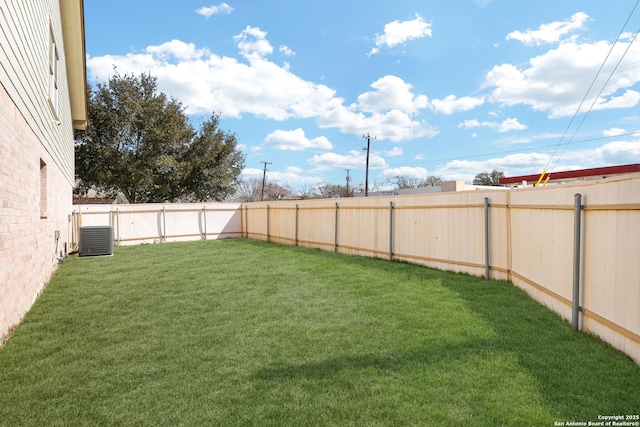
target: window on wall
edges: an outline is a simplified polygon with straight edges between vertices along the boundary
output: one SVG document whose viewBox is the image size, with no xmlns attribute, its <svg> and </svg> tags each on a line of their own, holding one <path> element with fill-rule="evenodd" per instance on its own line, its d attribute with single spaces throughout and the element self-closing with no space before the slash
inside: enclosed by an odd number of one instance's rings
<svg viewBox="0 0 640 427">
<path fill-rule="evenodd" d="M 51 107 L 56 119 L 59 119 L 60 115 L 59 100 L 58 75 L 59 71 L 59 57 L 58 46 L 55 39 L 52 26 L 50 30 L 49 68 L 49 99 Z"/>
<path fill-rule="evenodd" d="M 45 162 L 40 158 L 40 218 L 47 218 L 47 166 Z"/>
</svg>

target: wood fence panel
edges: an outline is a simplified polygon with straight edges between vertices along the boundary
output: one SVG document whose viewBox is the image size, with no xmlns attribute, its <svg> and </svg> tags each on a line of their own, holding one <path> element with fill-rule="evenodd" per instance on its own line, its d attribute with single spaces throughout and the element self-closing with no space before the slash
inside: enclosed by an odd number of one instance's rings
<svg viewBox="0 0 640 427">
<path fill-rule="evenodd" d="M 509 212 L 507 206 L 509 202 L 509 192 L 493 192 L 485 195 L 489 200 L 490 205 L 489 214 L 489 263 L 491 267 L 490 273 L 492 278 L 503 280 L 510 279 L 509 271 L 510 235 Z"/>
<path fill-rule="evenodd" d="M 333 250 L 334 245 L 335 223 L 335 204 L 328 203 L 318 204 L 314 206 L 301 205 L 298 214 L 298 237 L 300 246 Z"/>
<path fill-rule="evenodd" d="M 167 204 L 105 205 L 74 205 L 75 227 L 102 225 L 110 225 L 114 227 L 114 237 L 118 245 L 127 245 L 210 239 L 229 237 L 241 237 L 242 231 L 240 204 L 208 203 L 204 204 Z"/>
<path fill-rule="evenodd" d="M 296 234 L 295 225 L 296 227 L 296 206 L 289 203 L 284 203 L 271 207 L 270 204 L 269 215 L 269 240 L 273 242 L 287 244 L 295 244 Z"/>
<path fill-rule="evenodd" d="M 406 196 L 263 202 L 244 204 L 224 204 L 206 212 L 207 235 L 239 236 L 316 248 L 358 255 L 405 260 L 436 268 L 468 273 L 480 276 L 485 274 L 484 198 L 489 198 L 489 261 L 491 277 L 510 280 L 534 298 L 567 319 L 571 319 L 573 291 L 574 213 L 575 194 L 582 194 L 580 262 L 580 285 L 581 327 L 596 334 L 640 363 L 640 172 L 619 178 L 610 178 L 573 184 L 505 191 L 477 191 Z M 164 205 L 165 212 L 158 211 L 158 206 L 105 206 L 76 206 L 76 225 L 115 225 L 122 239 L 145 238 L 160 241 L 163 234 L 184 234 L 192 238 L 204 238 L 205 212 L 194 206 Z"/>
<path fill-rule="evenodd" d="M 583 298 L 581 302 L 585 309 L 584 326 L 636 360 L 640 360 L 640 179 L 620 179 L 618 180 L 607 180 L 598 185 L 580 188 L 580 192 L 584 194 L 585 216 L 584 233 L 585 237 L 583 261 Z"/>
<path fill-rule="evenodd" d="M 113 221 L 114 225 L 114 231 L 117 242 L 121 245 L 145 243 L 163 243 L 163 218 L 161 210 L 148 211 L 134 210 L 126 210 L 122 209 L 115 212 L 116 217 Z"/>
<path fill-rule="evenodd" d="M 307 240 L 306 246 L 335 250 L 335 202 L 339 204 L 337 238 L 338 250 L 344 253 L 379 257 L 401 259 L 440 269 L 483 275 L 485 266 L 484 225 L 484 197 L 489 198 L 489 261 L 491 277 L 510 280 L 534 298 L 564 317 L 570 320 L 573 292 L 574 211 L 574 195 L 582 194 L 581 231 L 580 305 L 582 309 L 582 327 L 595 333 L 640 363 L 640 173 L 621 178 L 613 178 L 563 185 L 505 191 L 480 191 L 402 196 L 300 201 L 300 240 Z M 283 224 L 292 222 L 288 215 Z"/>
<path fill-rule="evenodd" d="M 266 203 L 262 203 L 249 206 L 245 205 L 246 208 L 243 211 L 245 215 L 243 222 L 243 230 L 246 237 L 258 240 L 267 240 L 267 212 Z"/>
<path fill-rule="evenodd" d="M 372 208 L 364 208 L 357 206 L 350 206 L 346 203 L 342 203 L 338 213 L 339 223 L 339 228 L 338 239 L 340 252 L 357 255 L 381 257 L 385 258 L 389 256 L 390 244 L 390 210 L 389 206 L 375 206 Z"/>
</svg>

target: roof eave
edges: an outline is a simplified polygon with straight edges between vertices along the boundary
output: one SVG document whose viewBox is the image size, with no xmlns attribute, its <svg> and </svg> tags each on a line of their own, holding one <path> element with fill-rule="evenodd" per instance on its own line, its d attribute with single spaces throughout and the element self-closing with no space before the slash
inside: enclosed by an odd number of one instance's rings
<svg viewBox="0 0 640 427">
<path fill-rule="evenodd" d="M 79 130 L 86 130 L 88 119 L 87 94 L 86 61 L 86 55 L 84 21 L 84 7 L 83 0 L 60 0 L 61 14 L 67 73 L 73 128 Z"/>
</svg>

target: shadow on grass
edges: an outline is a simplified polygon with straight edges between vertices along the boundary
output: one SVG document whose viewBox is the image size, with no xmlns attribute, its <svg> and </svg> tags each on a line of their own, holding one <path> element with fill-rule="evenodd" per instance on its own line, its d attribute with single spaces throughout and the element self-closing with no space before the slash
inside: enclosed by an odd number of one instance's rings
<svg viewBox="0 0 640 427">
<path fill-rule="evenodd" d="M 476 314 L 495 331 L 496 336 L 489 339 L 472 338 L 460 343 L 443 343 L 421 347 L 409 352 L 394 354 L 372 354 L 345 356 L 299 364 L 287 364 L 268 366 L 254 373 L 254 378 L 274 382 L 296 379 L 321 379 L 334 376 L 346 371 L 374 370 L 397 371 L 411 365 L 433 365 L 437 367 L 451 367 L 454 360 L 475 359 L 497 355 L 509 355 L 515 358 L 520 369 L 535 380 L 540 393 L 551 413 L 564 414 L 574 420 L 597 421 L 600 414 L 636 414 L 640 408 L 640 368 L 627 357 L 591 334 L 573 332 L 568 322 L 530 298 L 525 292 L 510 283 L 502 281 L 488 281 L 471 276 L 433 270 L 413 265 L 376 259 L 349 257 L 349 261 L 373 269 L 396 272 L 415 278 L 440 281 L 444 287 L 452 291 L 469 310 Z M 324 256 L 341 256 L 330 254 Z"/>
<path fill-rule="evenodd" d="M 391 372 L 400 371 L 412 366 L 423 365 L 440 366 L 455 360 L 460 360 L 470 356 L 486 353 L 490 350 L 491 346 L 483 340 L 475 339 L 463 344 L 446 344 L 429 349 L 421 349 L 417 348 L 411 351 L 399 353 L 365 354 L 339 356 L 318 361 L 296 364 L 277 364 L 259 369 L 251 377 L 258 380 L 279 381 L 284 381 L 304 379 L 320 380 L 329 379 L 347 372 L 352 373 L 371 370 Z"/>
<path fill-rule="evenodd" d="M 476 283 L 457 283 L 453 278 L 443 282 L 444 286 L 455 292 L 468 308 L 482 317 L 499 334 L 495 345 L 516 355 L 520 366 L 528 371 L 539 383 L 548 403 L 561 408 L 581 407 L 584 411 L 575 419 L 598 420 L 597 416 L 604 413 L 635 414 L 640 407 L 640 395 L 637 391 L 640 384 L 640 368 L 627 357 L 593 335 L 584 333 L 575 333 L 568 322 L 530 298 L 527 294 L 510 283 L 493 281 L 486 282 L 479 279 Z"/>
</svg>

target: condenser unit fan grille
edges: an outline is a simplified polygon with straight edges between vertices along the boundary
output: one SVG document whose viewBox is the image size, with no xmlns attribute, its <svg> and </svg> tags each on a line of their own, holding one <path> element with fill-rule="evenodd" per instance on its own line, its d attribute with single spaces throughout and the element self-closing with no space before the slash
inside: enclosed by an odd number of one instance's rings
<svg viewBox="0 0 640 427">
<path fill-rule="evenodd" d="M 86 226 L 84 227 L 80 227 L 80 235 L 79 256 L 98 256 L 113 255 L 113 226 Z"/>
</svg>

